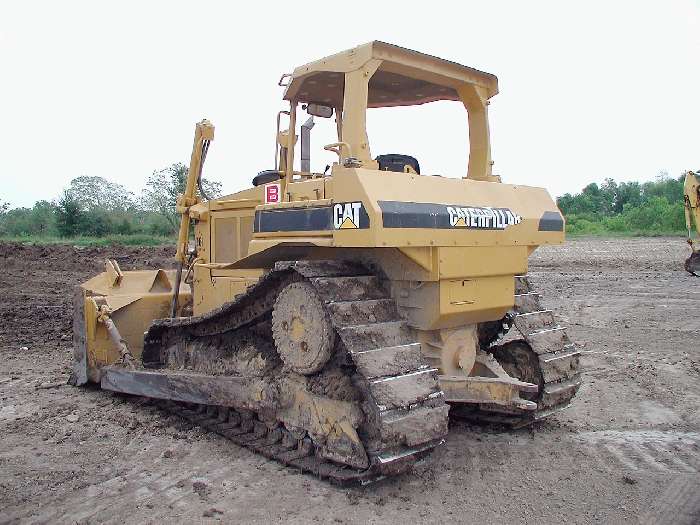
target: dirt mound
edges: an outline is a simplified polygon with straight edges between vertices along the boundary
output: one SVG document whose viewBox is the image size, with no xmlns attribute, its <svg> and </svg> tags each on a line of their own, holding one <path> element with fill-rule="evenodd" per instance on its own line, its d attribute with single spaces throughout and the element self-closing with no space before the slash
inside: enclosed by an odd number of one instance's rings
<svg viewBox="0 0 700 525">
<path fill-rule="evenodd" d="M 16 352 L 31 352 L 39 346 L 43 349 L 70 346 L 72 337 L 72 299 L 74 287 L 103 270 L 105 258 L 115 258 L 123 270 L 158 268 L 173 268 L 173 246 L 146 247 L 81 247 L 69 245 L 33 245 L 18 243 L 0 243 L 0 294 L 3 299 L 0 303 L 0 349 Z M 29 350 L 19 350 L 25 346 Z"/>
<path fill-rule="evenodd" d="M 17 243 L 6 243 L 0 242 L 0 260 L 5 268 L 25 267 L 30 260 L 33 267 L 44 261 L 47 265 L 47 269 L 60 270 L 80 271 L 84 268 L 89 270 L 89 275 L 102 271 L 105 258 L 113 258 L 118 261 L 123 270 L 150 268 L 172 268 L 174 264 L 173 255 L 175 250 L 174 246 L 142 247 L 130 247 L 117 245 L 106 247 L 86 247 L 63 244 L 45 245 L 37 245 Z"/>
</svg>

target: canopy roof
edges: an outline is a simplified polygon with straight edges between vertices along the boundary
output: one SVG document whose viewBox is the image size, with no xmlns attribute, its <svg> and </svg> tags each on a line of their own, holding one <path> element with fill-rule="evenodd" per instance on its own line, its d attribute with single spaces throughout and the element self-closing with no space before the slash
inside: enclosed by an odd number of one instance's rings
<svg viewBox="0 0 700 525">
<path fill-rule="evenodd" d="M 379 67 L 369 80 L 368 107 L 412 106 L 440 100 L 461 100 L 457 90 L 464 85 L 480 86 L 488 99 L 498 92 L 496 76 L 443 59 L 379 41 L 374 41 L 298 67 L 293 72 L 283 99 L 309 103 L 315 103 L 337 107 L 343 107 L 345 73 L 359 69 L 373 59 L 381 60 Z"/>
</svg>

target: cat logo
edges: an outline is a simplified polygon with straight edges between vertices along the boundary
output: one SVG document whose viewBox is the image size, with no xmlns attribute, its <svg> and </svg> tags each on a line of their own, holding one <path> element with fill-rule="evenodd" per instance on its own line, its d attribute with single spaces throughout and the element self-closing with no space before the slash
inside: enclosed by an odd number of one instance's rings
<svg viewBox="0 0 700 525">
<path fill-rule="evenodd" d="M 362 208 L 362 203 L 360 202 L 336 203 L 333 208 L 333 222 L 335 230 L 342 229 L 356 229 L 360 228 L 360 212 Z"/>
</svg>

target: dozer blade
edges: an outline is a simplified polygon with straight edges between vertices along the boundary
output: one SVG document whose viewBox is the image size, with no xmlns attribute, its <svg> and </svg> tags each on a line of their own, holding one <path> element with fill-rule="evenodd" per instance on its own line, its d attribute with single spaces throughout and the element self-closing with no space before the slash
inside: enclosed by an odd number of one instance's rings
<svg viewBox="0 0 700 525">
<path fill-rule="evenodd" d="M 689 258 L 685 262 L 685 269 L 690 273 L 695 276 L 700 276 L 700 252 L 693 252 Z"/>
<path fill-rule="evenodd" d="M 107 260 L 104 271 L 77 287 L 74 296 L 73 328 L 74 332 L 74 365 L 70 383 L 79 386 L 86 383 L 100 381 L 102 367 L 119 363 L 122 357 L 110 338 L 105 323 L 99 321 L 101 314 L 106 311 L 118 329 L 118 333 L 134 358 L 140 359 L 143 346 L 143 335 L 153 320 L 168 316 L 175 280 L 174 272 L 161 269 L 151 270 L 121 271 L 116 261 Z M 182 283 L 179 294 L 182 306 L 190 300 L 191 294 L 188 286 Z"/>
</svg>

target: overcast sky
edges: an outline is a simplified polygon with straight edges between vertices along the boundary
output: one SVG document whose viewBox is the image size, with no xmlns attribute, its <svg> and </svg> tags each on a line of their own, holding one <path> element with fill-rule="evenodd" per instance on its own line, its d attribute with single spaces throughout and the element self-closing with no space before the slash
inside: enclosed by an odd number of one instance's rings
<svg viewBox="0 0 700 525">
<path fill-rule="evenodd" d="M 246 188 L 257 171 L 272 168 L 276 111 L 283 108 L 278 78 L 298 65 L 376 39 L 432 54 L 498 75 L 500 91 L 490 105 L 494 169 L 506 182 L 547 187 L 553 195 L 577 191 L 588 183 L 610 177 L 620 180 L 651 180 L 663 169 L 674 175 L 700 166 L 700 0 L 619 1 L 361 2 L 176 2 L 22 1 L 0 0 L 0 199 L 17 207 L 56 197 L 77 175 L 102 176 L 137 191 L 152 171 L 189 158 L 195 122 L 206 116 L 216 125 L 216 137 L 205 166 L 205 176 L 222 182 L 226 191 Z M 466 169 L 466 114 L 458 103 L 441 102 L 418 108 L 369 110 L 369 130 L 372 153 L 407 153 L 418 157 L 424 172 L 460 178 Z M 334 158 L 321 147 L 332 140 L 329 122 L 319 122 L 313 134 L 313 168 L 320 169 Z"/>
</svg>

